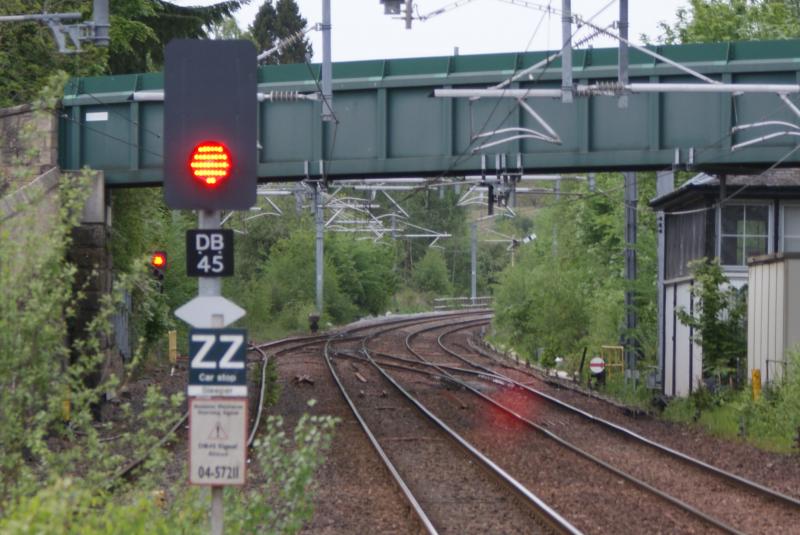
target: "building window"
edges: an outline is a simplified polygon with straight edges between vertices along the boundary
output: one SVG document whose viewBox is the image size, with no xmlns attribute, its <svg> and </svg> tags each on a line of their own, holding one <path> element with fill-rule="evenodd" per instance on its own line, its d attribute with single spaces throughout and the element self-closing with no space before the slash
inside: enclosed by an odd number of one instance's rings
<svg viewBox="0 0 800 535">
<path fill-rule="evenodd" d="M 722 265 L 739 266 L 745 266 L 747 257 L 766 254 L 769 252 L 769 237 L 770 231 L 769 205 L 749 204 L 747 205 L 724 205 L 721 211 L 720 256 Z"/>
<path fill-rule="evenodd" d="M 789 252 L 800 252 L 800 205 L 796 204 L 787 204 L 782 206 L 782 216 L 781 220 L 782 234 L 782 251 Z"/>
</svg>

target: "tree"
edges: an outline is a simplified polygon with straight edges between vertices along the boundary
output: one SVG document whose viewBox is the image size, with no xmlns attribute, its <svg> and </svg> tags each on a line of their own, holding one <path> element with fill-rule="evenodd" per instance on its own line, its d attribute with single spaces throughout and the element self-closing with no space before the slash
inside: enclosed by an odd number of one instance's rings
<svg viewBox="0 0 800 535">
<path fill-rule="evenodd" d="M 245 39 L 249 37 L 242 30 L 233 16 L 224 18 L 221 22 L 210 25 L 207 32 L 212 39 Z"/>
<path fill-rule="evenodd" d="M 449 281 L 447 267 L 444 256 L 440 250 L 436 248 L 429 248 L 422 260 L 418 262 L 414 268 L 413 275 L 414 286 L 419 290 L 445 296 L 453 291 Z"/>
<path fill-rule="evenodd" d="M 529 356 L 542 347 L 546 361 L 556 356 L 572 356 L 576 362 L 584 347 L 596 352 L 601 345 L 614 344 L 622 335 L 635 337 L 647 359 L 655 356 L 657 327 L 655 302 L 656 290 L 655 217 L 651 210 L 639 210 L 637 251 L 638 279 L 633 285 L 624 279 L 624 204 L 620 175 L 597 174 L 597 191 L 588 192 L 585 184 L 569 181 L 562 184 L 562 191 L 574 194 L 559 200 L 548 198 L 533 216 L 537 240 L 519 248 L 518 262 L 504 270 L 494 291 L 495 329 L 499 339 L 510 344 L 521 354 Z M 634 332 L 626 332 L 624 325 L 624 294 L 626 289 L 634 290 L 640 327 Z M 656 194 L 653 174 L 639 173 L 638 182 L 640 207 Z"/>
<path fill-rule="evenodd" d="M 157 70 L 162 67 L 164 58 L 163 54 L 164 48 L 169 41 L 176 38 L 209 39 L 208 29 L 229 19 L 242 5 L 247 4 L 250 0 L 227 0 L 208 6 L 183 7 L 164 0 L 120 0 L 114 3 L 111 20 L 111 44 L 108 69 L 110 74 L 117 74 Z"/>
<path fill-rule="evenodd" d="M 263 51 L 270 49 L 277 43 L 293 36 L 307 27 L 307 20 L 301 16 L 295 0 L 278 0 L 276 6 L 272 5 L 272 0 L 265 0 L 261 6 L 249 31 L 258 48 Z M 266 59 L 266 63 L 275 64 L 304 63 L 313 53 L 312 47 L 307 38 L 302 38 L 281 49 L 279 53 L 271 55 Z"/>
<path fill-rule="evenodd" d="M 690 0 L 690 6 L 678 8 L 677 15 L 678 21 L 672 26 L 662 22 L 660 26 L 664 33 L 659 40 L 668 44 L 735 41 L 740 40 L 763 40 L 786 39 L 800 36 L 800 0 Z"/>
</svg>

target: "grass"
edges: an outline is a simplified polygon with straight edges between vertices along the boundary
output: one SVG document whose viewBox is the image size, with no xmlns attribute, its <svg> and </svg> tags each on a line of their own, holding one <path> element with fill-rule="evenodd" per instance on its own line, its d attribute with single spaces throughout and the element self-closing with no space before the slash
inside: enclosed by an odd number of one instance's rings
<svg viewBox="0 0 800 535">
<path fill-rule="evenodd" d="M 797 434 L 800 423 L 800 414 L 792 408 L 797 401 L 791 381 L 787 381 L 757 401 L 753 400 L 749 390 L 727 391 L 711 394 L 707 391 L 695 392 L 691 397 L 672 400 L 661 415 L 666 420 L 682 424 L 699 425 L 713 435 L 730 440 L 743 440 L 763 450 L 786 454 L 797 452 Z"/>
</svg>

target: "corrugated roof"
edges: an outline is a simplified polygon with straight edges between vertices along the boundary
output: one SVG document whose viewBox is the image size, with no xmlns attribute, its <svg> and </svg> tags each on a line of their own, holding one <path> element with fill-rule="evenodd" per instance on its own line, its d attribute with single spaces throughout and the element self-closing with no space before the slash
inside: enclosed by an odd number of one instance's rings
<svg viewBox="0 0 800 535">
<path fill-rule="evenodd" d="M 727 188 L 746 186 L 750 188 L 766 189 L 773 188 L 800 188 L 800 168 L 781 168 L 758 174 L 749 174 L 725 175 Z M 650 200 L 650 206 L 654 207 L 698 191 L 708 191 L 719 187 L 720 183 L 718 175 L 711 175 L 701 172 L 685 182 L 673 191 Z"/>
</svg>

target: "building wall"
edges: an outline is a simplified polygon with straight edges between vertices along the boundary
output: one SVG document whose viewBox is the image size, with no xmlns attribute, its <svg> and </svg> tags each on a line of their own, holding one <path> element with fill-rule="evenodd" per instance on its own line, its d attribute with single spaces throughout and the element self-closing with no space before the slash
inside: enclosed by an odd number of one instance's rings
<svg viewBox="0 0 800 535">
<path fill-rule="evenodd" d="M 762 256 L 749 264 L 748 276 L 748 377 L 752 378 L 752 373 L 756 368 L 760 371 L 762 383 L 768 383 L 780 380 L 786 371 L 787 361 L 787 352 L 797 348 L 800 343 L 800 330 L 796 328 L 800 320 L 800 254 L 795 253 Z"/>
<path fill-rule="evenodd" d="M 664 395 L 684 397 L 692 393 L 696 388 L 702 384 L 702 348 L 691 339 L 694 335 L 693 330 L 679 321 L 677 311 L 684 310 L 689 313 L 693 313 L 695 304 L 691 294 L 694 283 L 693 279 L 683 279 L 666 282 L 663 289 L 665 311 L 663 328 L 664 332 L 663 341 L 664 366 L 662 380 Z"/>
</svg>

